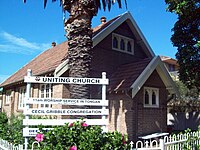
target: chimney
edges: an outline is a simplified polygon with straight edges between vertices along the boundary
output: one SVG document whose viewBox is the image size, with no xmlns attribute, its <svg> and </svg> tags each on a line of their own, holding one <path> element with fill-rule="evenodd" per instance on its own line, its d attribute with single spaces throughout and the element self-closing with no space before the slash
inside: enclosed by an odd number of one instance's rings
<svg viewBox="0 0 200 150">
<path fill-rule="evenodd" d="M 100 20 L 102 24 L 106 23 L 106 17 L 102 16 L 100 19 Z"/>
<path fill-rule="evenodd" d="M 52 42 L 52 47 L 55 47 L 56 46 L 56 42 Z"/>
</svg>

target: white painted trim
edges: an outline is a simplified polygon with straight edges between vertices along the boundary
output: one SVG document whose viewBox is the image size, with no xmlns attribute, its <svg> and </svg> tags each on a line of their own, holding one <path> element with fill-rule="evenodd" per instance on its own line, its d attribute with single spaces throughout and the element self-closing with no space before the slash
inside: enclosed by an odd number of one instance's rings
<svg viewBox="0 0 200 150">
<path fill-rule="evenodd" d="M 170 75 L 170 74 L 166 68 L 167 67 L 163 64 L 165 63 L 161 61 L 161 58 L 160 61 L 159 65 L 156 69 L 161 78 L 166 86 L 166 89 L 172 94 L 176 94 L 179 98 L 180 96 L 180 94 L 178 89 L 176 85 L 175 84 L 175 83 Z"/>
<path fill-rule="evenodd" d="M 155 69 L 157 65 L 158 57 L 154 57 L 153 59 L 144 70 L 136 80 L 131 86 L 132 90 L 132 99 L 142 87 L 143 85 Z"/>
<path fill-rule="evenodd" d="M 143 96 L 143 106 L 146 108 L 159 108 L 159 88 L 151 87 L 144 86 L 146 87 L 144 87 Z M 155 94 L 156 98 L 156 104 L 153 105 L 152 102 L 152 94 L 153 92 L 151 91 L 155 91 L 156 96 Z M 149 97 L 149 101 L 148 99 L 149 103 L 150 104 L 145 104 L 145 94 L 147 90 L 149 95 L 150 93 Z"/>
<path fill-rule="evenodd" d="M 144 70 L 136 80 L 131 86 L 132 90 L 132 99 L 142 87 L 143 85 L 150 76 L 155 69 L 158 71 L 158 75 L 159 74 L 167 89 L 169 89 L 170 88 L 174 90 L 170 90 L 171 94 L 175 94 L 179 95 L 178 89 L 177 88 L 174 82 L 170 76 L 167 70 L 164 65 L 159 56 L 155 57 L 154 57 L 150 63 L 147 66 Z"/>
<path fill-rule="evenodd" d="M 55 77 L 59 77 L 63 74 L 69 69 L 68 60 L 68 59 L 64 61 L 55 69 L 54 74 Z"/>
<path fill-rule="evenodd" d="M 134 55 L 134 39 L 129 38 L 121 35 L 120 34 L 112 33 L 112 49 L 120 52 L 132 55 Z M 118 44 L 118 48 L 113 47 L 113 39 L 116 38 L 117 38 Z M 124 41 L 125 47 L 123 51 L 121 48 L 121 42 L 120 44 L 121 40 L 122 38 Z M 127 46 L 128 42 L 130 42 L 131 46 L 131 52 L 128 51 Z"/>
</svg>

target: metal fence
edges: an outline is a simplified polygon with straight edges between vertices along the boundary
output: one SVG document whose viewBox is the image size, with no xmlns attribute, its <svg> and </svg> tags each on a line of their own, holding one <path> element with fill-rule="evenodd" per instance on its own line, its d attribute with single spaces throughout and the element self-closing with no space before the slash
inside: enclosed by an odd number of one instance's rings
<svg viewBox="0 0 200 150">
<path fill-rule="evenodd" d="M 195 131 L 197 132 L 193 132 L 182 134 L 166 136 L 163 138 L 155 140 L 149 140 L 133 142 L 130 142 L 131 149 L 129 150 L 181 150 L 185 149 L 190 150 L 200 150 L 200 131 Z M 0 139 L 0 150 L 23 150 L 23 145 L 16 145 L 8 142 L 4 140 Z M 36 142 L 36 141 L 32 143 L 32 150 L 39 147 L 40 146 L 38 142 Z"/>
<path fill-rule="evenodd" d="M 18 145 L 10 143 L 8 141 L 1 139 L 0 140 L 0 150 L 23 150 L 23 145 Z"/>
<path fill-rule="evenodd" d="M 163 138 L 157 140 L 153 140 L 137 141 L 136 143 L 130 142 L 131 148 L 130 150 L 181 150 L 185 149 L 190 150 L 200 150 L 200 131 L 195 131 L 197 132 L 193 132 L 182 134 L 166 136 Z"/>
</svg>

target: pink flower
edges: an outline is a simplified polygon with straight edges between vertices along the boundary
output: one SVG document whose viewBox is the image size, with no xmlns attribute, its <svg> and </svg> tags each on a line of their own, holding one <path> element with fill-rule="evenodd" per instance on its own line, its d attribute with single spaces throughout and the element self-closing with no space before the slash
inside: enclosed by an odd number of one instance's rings
<svg viewBox="0 0 200 150">
<path fill-rule="evenodd" d="M 39 133 L 37 134 L 36 135 L 35 140 L 37 140 L 39 142 L 43 141 L 44 135 L 44 134 Z"/>
<path fill-rule="evenodd" d="M 74 124 L 75 123 L 71 123 L 70 122 L 69 127 L 72 127 Z"/>
<path fill-rule="evenodd" d="M 76 146 L 72 146 L 72 148 L 71 146 L 69 150 L 77 150 L 77 147 Z"/>
<path fill-rule="evenodd" d="M 84 122 L 80 125 L 82 125 L 82 127 L 87 127 L 89 125 Z"/>
</svg>

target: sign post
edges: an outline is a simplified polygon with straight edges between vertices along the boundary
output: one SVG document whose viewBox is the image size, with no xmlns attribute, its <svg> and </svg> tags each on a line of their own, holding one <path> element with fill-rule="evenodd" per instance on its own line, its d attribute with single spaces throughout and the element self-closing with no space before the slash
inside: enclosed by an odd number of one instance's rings
<svg viewBox="0 0 200 150">
<path fill-rule="evenodd" d="M 28 105 L 27 101 L 30 97 L 31 87 L 31 83 L 29 82 L 27 82 L 26 90 L 25 101 L 25 109 L 28 110 L 29 108 L 29 103 Z M 25 137 L 25 150 L 29 149 L 28 148 L 28 139 L 29 138 Z M 27 71 L 27 76 L 30 77 L 31 77 L 32 73 L 32 72 L 29 68 Z M 25 119 L 29 120 L 27 119 L 29 119 L 29 115 L 26 114 L 25 117 Z M 29 126 L 27 126 L 24 128 L 28 130 Z"/>
<path fill-rule="evenodd" d="M 106 101 L 106 86 L 104 83 L 102 86 L 102 101 Z M 102 74 L 102 79 L 106 79 L 106 74 L 104 71 Z M 107 130 L 105 125 L 103 126 L 102 127 L 103 131 L 106 132 Z M 102 119 L 106 119 L 106 115 L 102 115 Z M 102 106 L 102 110 L 106 110 L 106 107 L 104 106 Z"/>
</svg>

